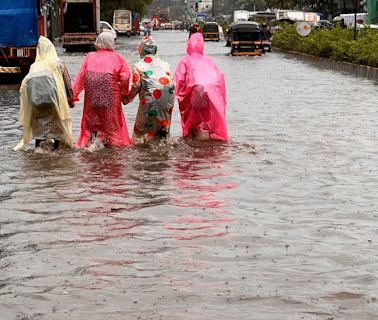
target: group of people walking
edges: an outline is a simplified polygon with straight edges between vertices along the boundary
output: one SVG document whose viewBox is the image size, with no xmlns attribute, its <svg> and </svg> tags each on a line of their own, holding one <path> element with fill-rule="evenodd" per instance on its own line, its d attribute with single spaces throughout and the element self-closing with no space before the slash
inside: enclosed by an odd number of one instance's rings
<svg viewBox="0 0 378 320">
<path fill-rule="evenodd" d="M 14 149 L 27 148 L 31 139 L 35 139 L 35 148 L 41 148 L 46 141 L 52 141 L 51 149 L 57 149 L 62 143 L 73 148 L 71 115 L 69 108 L 74 108 L 80 94 L 84 89 L 84 102 L 80 133 L 75 146 L 79 148 L 88 147 L 95 142 L 101 141 L 102 145 L 120 147 L 132 145 L 145 144 L 155 141 L 168 140 L 170 136 L 171 120 L 175 97 L 177 97 L 181 118 L 182 134 L 184 138 L 190 137 L 201 139 L 228 140 L 228 133 L 226 119 L 226 93 L 224 76 L 212 60 L 204 54 L 204 41 L 201 33 L 192 34 L 187 44 L 187 54 L 180 61 L 173 75 L 169 65 L 157 56 L 157 46 L 152 36 L 145 36 L 139 46 L 140 61 L 133 66 L 131 72 L 127 62 L 121 55 L 115 52 L 115 42 L 110 33 L 104 32 L 98 35 L 95 45 L 96 51 L 87 55 L 73 84 L 64 63 L 57 55 L 54 45 L 46 38 L 41 36 L 38 43 L 36 59 L 20 86 L 20 124 L 23 128 L 23 136 L 21 141 Z M 139 104 L 131 139 L 128 130 L 122 107 L 133 101 L 138 94 Z"/>
</svg>

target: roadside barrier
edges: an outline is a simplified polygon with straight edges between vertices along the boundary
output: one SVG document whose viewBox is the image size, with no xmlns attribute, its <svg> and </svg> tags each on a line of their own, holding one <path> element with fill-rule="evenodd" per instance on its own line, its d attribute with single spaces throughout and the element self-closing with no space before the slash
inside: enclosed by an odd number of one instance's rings
<svg viewBox="0 0 378 320">
<path fill-rule="evenodd" d="M 318 66 L 334 70 L 352 74 L 369 79 L 374 80 L 378 80 L 378 68 L 369 66 L 354 64 L 349 62 L 337 61 L 326 58 L 324 58 L 294 51 L 291 51 L 278 48 L 274 48 L 274 51 L 284 52 L 282 53 L 288 54 L 302 60 L 307 61 Z"/>
</svg>

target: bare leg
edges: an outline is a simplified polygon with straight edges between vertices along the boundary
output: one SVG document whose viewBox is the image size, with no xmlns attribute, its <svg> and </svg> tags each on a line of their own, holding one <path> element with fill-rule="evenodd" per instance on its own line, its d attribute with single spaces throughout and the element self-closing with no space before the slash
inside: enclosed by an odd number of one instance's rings
<svg viewBox="0 0 378 320">
<path fill-rule="evenodd" d="M 59 148 L 60 140 L 55 140 L 54 138 L 53 150 L 57 150 Z"/>
<path fill-rule="evenodd" d="M 43 139 L 36 139 L 35 142 L 35 148 L 37 148 L 41 146 L 41 143 L 47 141 Z"/>
</svg>

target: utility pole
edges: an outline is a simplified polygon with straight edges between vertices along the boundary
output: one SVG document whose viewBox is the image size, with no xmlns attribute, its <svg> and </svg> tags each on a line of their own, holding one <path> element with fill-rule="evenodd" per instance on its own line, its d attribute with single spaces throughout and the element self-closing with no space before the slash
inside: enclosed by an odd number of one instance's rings
<svg viewBox="0 0 378 320">
<path fill-rule="evenodd" d="M 188 0 L 184 0 L 184 18 L 185 22 L 187 20 L 188 8 Z"/>
<path fill-rule="evenodd" d="M 331 0 L 330 3 L 330 14 L 331 18 L 330 21 L 333 17 L 333 15 L 334 5 L 333 0 Z"/>
<path fill-rule="evenodd" d="M 216 19 L 216 15 L 215 4 L 216 0 L 212 0 L 212 17 L 215 22 Z"/>
<path fill-rule="evenodd" d="M 358 0 L 355 0 L 354 17 L 354 40 L 358 39 L 357 38 L 357 12 L 358 4 Z"/>
</svg>

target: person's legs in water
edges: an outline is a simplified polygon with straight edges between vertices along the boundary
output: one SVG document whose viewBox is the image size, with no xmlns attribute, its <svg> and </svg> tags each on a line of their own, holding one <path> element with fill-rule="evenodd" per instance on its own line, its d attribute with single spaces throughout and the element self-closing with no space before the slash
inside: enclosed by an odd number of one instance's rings
<svg viewBox="0 0 378 320">
<path fill-rule="evenodd" d="M 40 154 L 44 154 L 48 153 L 48 146 L 45 139 L 36 139 L 35 142 L 35 146 L 34 153 Z"/>
<path fill-rule="evenodd" d="M 58 149 L 60 144 L 60 140 L 55 140 L 54 138 L 53 150 L 57 150 Z"/>
<path fill-rule="evenodd" d="M 158 135 L 161 140 L 164 140 L 162 139 L 166 140 L 167 138 L 167 134 L 168 134 L 166 129 L 165 127 L 161 127 L 159 131 L 158 130 Z"/>
<path fill-rule="evenodd" d="M 35 148 L 41 147 L 41 143 L 47 141 L 44 139 L 36 139 L 35 142 Z"/>
<path fill-rule="evenodd" d="M 93 143 L 94 143 L 94 141 L 97 137 L 97 131 L 93 131 L 91 134 L 91 137 L 90 142 Z"/>
<path fill-rule="evenodd" d="M 89 143 L 86 149 L 87 151 L 92 152 L 102 149 L 106 146 L 106 143 L 104 143 L 102 133 L 101 135 L 101 132 L 99 136 L 97 131 L 92 131 L 91 134 Z"/>
</svg>

